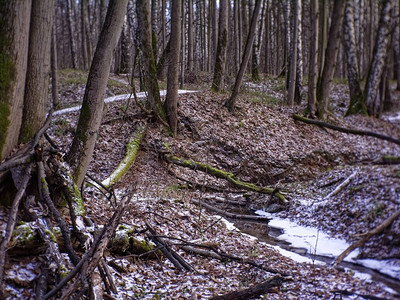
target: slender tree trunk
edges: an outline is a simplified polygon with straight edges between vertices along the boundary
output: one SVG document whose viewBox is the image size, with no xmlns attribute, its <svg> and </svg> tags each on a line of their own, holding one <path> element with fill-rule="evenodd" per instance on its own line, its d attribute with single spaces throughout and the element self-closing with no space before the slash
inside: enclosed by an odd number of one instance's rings
<svg viewBox="0 0 400 300">
<path fill-rule="evenodd" d="M 216 0 L 210 0 L 211 7 L 212 11 L 212 54 L 213 52 L 212 61 L 215 62 L 216 60 L 217 47 L 218 39 L 218 28 L 217 15 L 217 11 Z"/>
<path fill-rule="evenodd" d="M 0 161 L 9 155 L 18 142 L 18 137 L 21 124 L 25 82 L 28 53 L 29 30 L 31 11 L 31 1 L 4 1 L 0 2 L 0 39 L 2 42 L 0 44 L 0 72 L 1 76 L 0 93 Z"/>
<path fill-rule="evenodd" d="M 183 89 L 185 81 L 185 75 L 186 63 L 185 59 L 186 55 L 186 50 L 185 45 L 186 47 L 185 36 L 185 26 L 186 22 L 185 13 L 185 1 L 181 1 L 181 11 L 182 19 L 180 23 L 181 28 L 180 32 L 181 34 L 181 43 L 182 45 L 180 51 L 181 49 L 181 53 L 180 78 L 180 88 Z M 172 43 L 175 42 L 171 40 L 171 44 L 170 47 L 172 47 Z M 172 27 L 171 29 L 171 35 L 172 33 Z M 168 63 L 171 63 L 170 59 Z M 178 65 L 178 69 L 179 71 L 179 67 Z M 172 39 L 172 34 L 171 37 Z"/>
<path fill-rule="evenodd" d="M 161 8 L 162 6 L 161 13 L 161 28 L 162 42 L 162 46 L 163 52 L 166 47 L 167 43 L 166 34 L 166 0 L 161 0 Z"/>
<path fill-rule="evenodd" d="M 295 98 L 296 79 L 297 73 L 297 63 L 298 45 L 297 47 L 298 39 L 298 35 L 299 31 L 296 29 L 299 25 L 297 16 L 299 12 L 299 0 L 291 0 L 293 14 L 292 15 L 292 30 L 291 44 L 290 42 L 291 48 L 291 52 L 289 56 L 290 57 L 289 66 L 289 72 L 288 93 L 287 104 L 293 107 Z"/>
<path fill-rule="evenodd" d="M 98 43 L 90 69 L 84 97 L 81 110 L 76 132 L 71 148 L 67 156 L 67 161 L 72 168 L 75 183 L 80 187 L 82 184 L 90 163 L 102 118 L 104 105 L 104 96 L 109 75 L 112 58 L 114 49 L 120 35 L 128 0 L 110 0 L 102 31 L 99 37 Z"/>
<path fill-rule="evenodd" d="M 194 41 L 193 32 L 194 34 L 193 27 L 193 0 L 189 0 L 188 3 L 188 41 L 187 45 L 188 53 L 188 70 L 189 72 L 193 72 L 194 68 Z"/>
<path fill-rule="evenodd" d="M 239 93 L 240 88 L 245 71 L 250 57 L 251 51 L 252 46 L 254 41 L 258 18 L 261 8 L 262 0 L 257 0 L 253 13 L 250 30 L 247 39 L 245 50 L 241 64 L 240 69 L 237 75 L 234 87 L 231 96 L 226 103 L 227 108 L 231 111 L 233 111 L 236 100 Z"/>
<path fill-rule="evenodd" d="M 366 84 L 365 93 L 365 99 L 369 115 L 379 116 L 380 108 L 380 103 L 378 95 L 379 84 L 384 70 L 386 57 L 388 49 L 387 48 L 389 42 L 390 36 L 390 24 L 392 4 L 392 0 L 384 0 L 379 23 L 379 27 L 377 38 L 374 49 L 374 54 L 367 80 Z"/>
<path fill-rule="evenodd" d="M 71 0 L 67 0 L 66 2 L 67 6 L 67 18 L 68 28 L 69 38 L 70 48 L 72 68 L 75 69 L 78 67 L 76 50 L 76 46 L 75 42 L 74 33 L 75 32 L 73 27 L 74 23 L 72 17 L 72 5 L 70 1 Z"/>
<path fill-rule="evenodd" d="M 227 6 L 228 4 L 227 0 L 220 0 L 220 5 L 218 38 L 218 42 L 216 59 L 214 73 L 214 77 L 212 85 L 212 89 L 215 91 L 220 91 L 224 89 L 225 70 L 226 66 L 227 46 Z"/>
<path fill-rule="evenodd" d="M 350 92 L 350 103 L 349 108 L 346 114 L 353 114 L 361 112 L 366 112 L 366 109 L 360 85 L 360 82 L 358 70 L 358 62 L 356 46 L 356 42 L 354 22 L 354 12 L 353 1 L 346 1 L 345 17 L 344 24 L 344 44 L 346 51 L 347 68 L 348 80 Z"/>
<path fill-rule="evenodd" d="M 46 110 L 48 102 L 48 93 L 50 69 L 50 52 L 54 14 L 55 5 L 53 0 L 32 0 L 32 6 L 31 21 L 30 25 L 29 42 L 28 65 L 27 64 L 23 114 L 22 122 L 20 132 L 19 140 L 23 142 L 30 140 L 43 125 L 46 117 Z"/>
<path fill-rule="evenodd" d="M 296 67 L 296 71 L 295 94 L 295 99 L 294 99 L 296 104 L 301 104 L 303 95 L 303 88 L 302 84 L 303 78 L 303 63 L 302 40 L 302 2 L 301 0 L 297 0 L 297 25 L 298 26 L 293 29 L 298 31 L 297 36 L 297 40 L 296 44 L 297 48 Z"/>
<path fill-rule="evenodd" d="M 122 28 L 120 40 L 121 44 L 121 55 L 119 68 L 119 72 L 125 74 L 126 74 L 130 73 L 131 57 L 131 42 L 129 28 L 128 23 L 126 18 L 125 20 Z"/>
<path fill-rule="evenodd" d="M 159 87 L 157 79 L 157 71 L 155 61 L 153 54 L 152 45 L 149 9 L 150 11 L 149 0 L 138 0 L 136 3 L 136 7 L 138 19 L 139 27 L 140 47 L 142 52 L 143 62 L 145 73 L 145 82 L 148 94 L 148 100 L 151 107 L 154 112 L 158 118 L 165 122 L 166 121 L 166 117 L 160 97 Z"/>
<path fill-rule="evenodd" d="M 320 41 L 319 62 L 320 70 L 319 77 L 323 76 L 322 75 L 323 69 L 324 64 L 325 66 L 325 57 L 327 45 L 328 37 L 328 23 L 329 15 L 328 11 L 329 5 L 329 0 L 322 0 L 321 7 L 321 18 L 319 19 L 321 23 L 320 28 L 321 32 L 320 33 Z"/>
<path fill-rule="evenodd" d="M 318 57 L 319 35 L 319 0 L 311 0 L 310 5 L 311 32 L 310 35 L 310 50 L 309 67 L 308 90 L 308 110 L 311 118 L 315 118 L 317 99 L 316 92 L 318 72 Z"/>
<path fill-rule="evenodd" d="M 234 35 L 235 43 L 234 41 L 235 51 L 235 72 L 237 73 L 239 69 L 240 65 L 240 49 L 241 51 L 240 42 L 241 44 L 239 25 L 239 1 L 234 1 Z"/>
<path fill-rule="evenodd" d="M 318 114 L 320 119 L 324 119 L 325 115 L 328 110 L 329 97 L 330 93 L 330 85 L 333 79 L 334 74 L 337 61 L 337 57 L 340 41 L 340 35 L 341 37 L 343 19 L 346 0 L 335 0 L 332 15 L 332 21 L 330 26 L 328 42 L 325 55 L 325 61 L 321 77 L 318 81 L 317 91 L 318 105 Z"/>
<path fill-rule="evenodd" d="M 52 29 L 51 48 L 51 78 L 52 92 L 52 96 L 53 108 L 56 109 L 58 105 L 59 102 L 58 97 L 58 90 L 57 61 L 57 57 L 56 36 L 56 27 L 54 22 L 53 25 Z"/>
<path fill-rule="evenodd" d="M 172 2 L 171 21 L 171 42 L 170 63 L 168 67 L 167 92 L 165 104 L 165 108 L 169 125 L 174 136 L 176 136 L 177 132 L 177 123 L 178 119 L 177 112 L 178 92 L 179 62 L 180 53 L 181 25 L 181 14 L 182 0 L 175 0 Z"/>
<path fill-rule="evenodd" d="M 394 58 L 393 56 L 394 66 L 394 72 L 396 83 L 396 90 L 400 91 L 400 8 L 399 1 L 395 0 L 395 3 L 393 11 L 393 18 L 395 21 L 393 35 L 392 39 L 393 41 L 393 50 Z"/>
</svg>

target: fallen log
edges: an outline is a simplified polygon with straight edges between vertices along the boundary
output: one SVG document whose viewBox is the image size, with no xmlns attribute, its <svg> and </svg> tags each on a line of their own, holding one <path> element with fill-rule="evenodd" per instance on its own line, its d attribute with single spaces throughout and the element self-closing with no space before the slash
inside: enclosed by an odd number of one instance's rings
<svg viewBox="0 0 400 300">
<path fill-rule="evenodd" d="M 301 116 L 296 114 L 293 114 L 293 118 L 296 120 L 306 123 L 320 126 L 335 130 L 340 132 L 364 136 L 369 136 L 377 138 L 391 142 L 400 145 L 400 140 L 389 136 L 369 131 L 362 130 L 342 127 L 327 123 L 322 121 L 310 119 Z"/>
<path fill-rule="evenodd" d="M 132 141 L 129 142 L 126 146 L 126 155 L 122 161 L 119 164 L 112 174 L 106 179 L 101 183 L 107 188 L 119 181 L 126 173 L 129 169 L 135 160 L 139 149 L 140 144 L 144 137 L 146 130 L 147 126 L 139 126 L 136 131 L 135 135 Z"/>
<path fill-rule="evenodd" d="M 248 299 L 257 297 L 261 295 L 269 292 L 272 288 L 277 287 L 281 285 L 285 279 L 280 275 L 275 275 L 267 280 L 258 284 L 252 286 L 248 288 L 237 291 L 232 292 L 217 296 L 211 298 L 211 300 L 231 300 Z"/>
<path fill-rule="evenodd" d="M 195 200 L 193 199 L 190 201 L 200 206 L 202 206 L 223 216 L 231 219 L 242 220 L 248 220 L 262 222 L 269 222 L 270 220 L 271 219 L 265 216 L 251 215 L 244 215 L 231 213 L 224 210 L 219 209 L 200 200 Z"/>
<path fill-rule="evenodd" d="M 390 226 L 393 221 L 397 219 L 400 215 L 400 210 L 399 210 L 389 217 L 377 227 L 374 229 L 364 234 L 363 235 L 362 239 L 352 244 L 337 257 L 334 262 L 334 265 L 339 265 L 347 255 L 348 255 L 355 249 L 360 247 L 366 243 L 372 236 L 378 234 L 383 231 L 386 227 Z"/>
<path fill-rule="evenodd" d="M 276 192 L 275 188 L 265 187 L 261 187 L 251 183 L 244 182 L 240 180 L 232 173 L 222 170 L 213 167 L 209 165 L 191 160 L 185 160 L 181 158 L 172 155 L 168 153 L 163 153 L 164 159 L 169 162 L 181 166 L 194 170 L 198 170 L 214 176 L 218 178 L 221 178 L 226 180 L 237 187 L 241 188 L 246 190 L 253 191 L 265 194 L 274 194 L 282 203 L 287 204 L 288 202 L 280 192 Z"/>
</svg>

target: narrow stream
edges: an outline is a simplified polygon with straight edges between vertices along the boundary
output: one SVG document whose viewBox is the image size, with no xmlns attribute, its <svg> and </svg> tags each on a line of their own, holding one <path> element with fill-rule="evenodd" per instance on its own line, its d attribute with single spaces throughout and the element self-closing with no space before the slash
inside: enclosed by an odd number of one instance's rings
<svg viewBox="0 0 400 300">
<path fill-rule="evenodd" d="M 303 226 L 285 219 L 278 218 L 271 214 L 259 210 L 255 212 L 258 215 L 263 215 L 272 219 L 269 223 L 235 221 L 234 226 L 244 233 L 253 236 L 277 249 L 281 254 L 299 262 L 306 262 L 316 264 L 331 264 L 336 256 L 342 253 L 349 245 L 346 241 L 331 237 L 315 228 Z M 357 277 L 366 280 L 381 282 L 386 285 L 389 292 L 400 295 L 400 259 L 386 260 L 364 259 L 356 259 L 359 251 L 356 249 L 346 257 L 346 259 L 339 265 L 344 268 L 352 270 Z"/>
</svg>

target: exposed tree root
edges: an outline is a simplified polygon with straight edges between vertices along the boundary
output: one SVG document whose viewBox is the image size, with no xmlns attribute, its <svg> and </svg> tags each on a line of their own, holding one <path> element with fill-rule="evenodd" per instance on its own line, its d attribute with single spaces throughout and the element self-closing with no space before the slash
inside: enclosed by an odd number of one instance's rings
<svg viewBox="0 0 400 300">
<path fill-rule="evenodd" d="M 365 136 L 369 136 L 377 138 L 391 142 L 400 145 L 400 140 L 397 139 L 386 135 L 376 133 L 371 131 L 367 131 L 349 128 L 342 127 L 330 124 L 322 121 L 309 119 L 296 114 L 294 114 L 293 117 L 296 120 L 306 123 L 320 126 L 335 130 L 340 132 L 358 135 Z"/>
<path fill-rule="evenodd" d="M 253 191 L 265 194 L 274 194 L 283 204 L 289 203 L 280 192 L 276 192 L 275 188 L 265 187 L 260 187 L 251 183 L 244 182 L 240 180 L 232 173 L 215 168 L 209 165 L 191 160 L 185 160 L 167 153 L 163 153 L 164 159 L 169 162 L 181 166 L 194 170 L 198 170 L 214 176 L 218 178 L 221 178 L 226 180 L 235 186 L 246 190 Z"/>
<path fill-rule="evenodd" d="M 376 235 L 383 231 L 386 227 L 390 226 L 393 221 L 397 219 L 400 215 L 400 210 L 398 210 L 398 211 L 388 218 L 377 227 L 374 229 L 364 234 L 363 235 L 363 236 L 360 240 L 356 242 L 351 245 L 338 256 L 335 260 L 334 265 L 337 265 L 341 263 L 346 256 L 350 254 L 353 250 L 360 247 L 365 244 L 368 240 L 370 238 L 374 235 Z"/>
</svg>

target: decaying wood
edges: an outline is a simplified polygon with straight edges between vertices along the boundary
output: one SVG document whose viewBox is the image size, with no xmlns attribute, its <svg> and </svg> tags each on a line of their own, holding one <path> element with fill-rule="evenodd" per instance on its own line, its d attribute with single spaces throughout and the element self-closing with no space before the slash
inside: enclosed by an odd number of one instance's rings
<svg viewBox="0 0 400 300">
<path fill-rule="evenodd" d="M 202 206 L 223 216 L 232 219 L 241 220 L 245 220 L 268 222 L 270 221 L 270 218 L 266 217 L 267 216 L 247 215 L 243 215 L 231 213 L 221 209 L 219 209 L 215 207 L 204 202 L 204 201 L 192 199 L 191 202 L 192 202 L 200 206 Z"/>
<path fill-rule="evenodd" d="M 25 174 L 22 180 L 22 184 L 15 197 L 10 211 L 6 229 L 3 240 L 0 245 L 0 298 L 2 298 L 2 294 L 4 290 L 3 286 L 4 284 L 4 270 L 6 258 L 6 253 L 7 247 L 11 239 L 13 231 L 15 227 L 17 214 L 19 205 L 24 194 L 31 176 L 31 172 L 32 166 L 29 164 L 26 168 L 24 174 Z"/>
<path fill-rule="evenodd" d="M 267 280 L 258 284 L 252 286 L 248 288 L 237 291 L 232 292 L 217 296 L 210 298 L 213 300 L 229 300 L 248 299 L 257 297 L 261 295 L 269 292 L 272 288 L 280 286 L 285 280 L 281 275 L 275 275 Z"/>
<path fill-rule="evenodd" d="M 369 131 L 362 130 L 342 127 L 327 123 L 322 121 L 309 119 L 296 114 L 294 114 L 293 117 L 296 120 L 306 123 L 320 126 L 335 130 L 340 132 L 364 136 L 369 136 L 377 138 L 391 142 L 400 145 L 400 140 L 389 136 Z"/>
<path fill-rule="evenodd" d="M 132 141 L 127 144 L 126 147 L 127 148 L 126 155 L 120 163 L 112 174 L 106 179 L 102 183 L 105 187 L 109 187 L 119 181 L 126 173 L 134 162 L 136 158 L 139 148 L 140 144 L 144 137 L 146 130 L 147 126 L 139 126 L 136 131 L 135 135 L 132 140 Z"/>
<path fill-rule="evenodd" d="M 390 226 L 393 221 L 397 219 L 400 215 L 400 210 L 396 212 L 379 225 L 379 226 L 372 230 L 362 235 L 364 236 L 359 240 L 351 245 L 338 256 L 335 260 L 334 265 L 339 265 L 347 255 L 348 255 L 355 249 L 360 247 L 366 243 L 373 235 L 376 235 L 383 231 L 386 227 Z"/>
<path fill-rule="evenodd" d="M 44 299 L 49 299 L 55 295 L 70 281 L 80 272 L 85 263 L 87 263 L 87 267 L 84 271 L 88 274 L 91 274 L 97 266 L 100 260 L 103 256 L 103 254 L 109 240 L 114 233 L 121 217 L 125 209 L 129 203 L 132 196 L 130 192 L 126 197 L 121 200 L 116 210 L 111 218 L 107 224 L 103 228 L 101 232 L 92 245 L 72 271 L 58 284 L 50 291 L 45 295 Z M 70 295 L 79 289 L 82 283 L 81 280 L 75 280 L 70 287 L 65 290 L 62 297 L 68 298 Z"/>
<path fill-rule="evenodd" d="M 265 194 L 271 194 L 275 192 L 275 188 L 265 187 L 260 187 L 254 184 L 241 181 L 232 173 L 221 170 L 213 167 L 209 165 L 191 160 L 185 160 L 181 158 L 172 155 L 168 153 L 163 153 L 164 159 L 169 162 L 181 166 L 194 170 L 198 170 L 214 176 L 218 178 L 221 178 L 226 180 L 235 186 L 246 190 L 253 191 Z M 274 194 L 281 202 L 287 204 L 288 202 L 280 192 Z"/>
<path fill-rule="evenodd" d="M 153 239 L 156 245 L 160 247 L 160 251 L 164 254 L 179 271 L 183 271 L 186 270 L 191 271 L 193 268 L 177 253 L 173 250 L 163 238 L 159 236 L 153 227 L 147 222 L 145 222 L 146 226 L 152 235 L 148 236 Z"/>
<path fill-rule="evenodd" d="M 44 202 L 50 210 L 54 218 L 60 227 L 61 231 L 63 237 L 66 250 L 73 264 L 77 265 L 79 261 L 71 242 L 71 234 L 69 228 L 57 209 L 54 204 L 52 198 L 51 200 L 50 193 L 48 187 L 44 170 L 44 166 L 42 161 L 38 162 L 39 182 L 40 187 L 41 197 Z"/>
<path fill-rule="evenodd" d="M 349 184 L 352 179 L 356 176 L 357 172 L 353 172 L 350 176 L 335 188 L 332 192 L 328 194 L 325 198 L 329 198 L 339 193 L 343 188 Z"/>
</svg>

